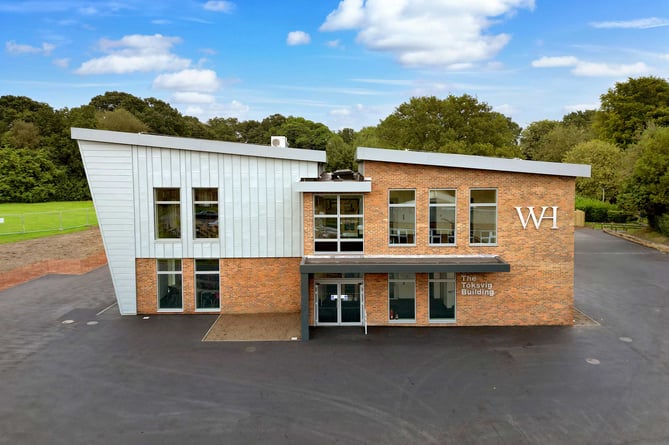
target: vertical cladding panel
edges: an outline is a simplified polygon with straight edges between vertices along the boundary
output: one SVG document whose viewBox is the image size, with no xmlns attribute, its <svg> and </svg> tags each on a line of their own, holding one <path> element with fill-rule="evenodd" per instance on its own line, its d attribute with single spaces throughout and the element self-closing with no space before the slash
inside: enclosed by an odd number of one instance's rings
<svg viewBox="0 0 669 445">
<path fill-rule="evenodd" d="M 80 150 L 87 175 L 89 185 L 98 217 L 119 309 L 122 314 L 136 314 L 135 264 L 135 240 L 133 182 L 133 157 L 131 147 L 83 141 L 79 141 Z M 113 188 L 108 186 L 114 184 Z"/>
<path fill-rule="evenodd" d="M 249 199 L 250 189 L 249 164 L 249 157 L 241 157 L 240 181 L 241 183 L 241 193 L 240 197 L 241 205 L 241 216 L 242 246 L 241 257 L 250 257 L 250 234 L 249 230 L 250 222 Z"/>
<path fill-rule="evenodd" d="M 225 244 L 224 257 L 234 257 L 234 218 L 233 220 L 234 210 L 233 167 L 232 162 L 233 158 L 230 156 L 222 156 L 224 180 L 223 197 L 219 198 L 223 203 L 224 209 L 222 221 L 223 224 L 219 225 L 222 232 L 221 236 L 225 238 Z"/>
<path fill-rule="evenodd" d="M 210 187 L 210 179 L 209 181 L 210 170 L 209 166 L 210 164 L 209 153 L 198 153 L 198 158 L 200 165 L 200 176 L 197 182 L 198 186 L 203 187 Z M 194 180 L 195 183 L 195 177 Z"/>
<path fill-rule="evenodd" d="M 258 211 L 257 242 L 258 247 L 257 256 L 262 257 L 268 257 L 268 252 L 267 246 L 268 236 L 267 228 L 268 224 L 268 203 L 272 201 L 268 197 L 270 191 L 267 186 L 267 176 L 266 174 L 268 159 L 262 159 L 258 161 L 258 182 L 257 186 L 258 196 L 258 203 L 257 201 Z"/>
<path fill-rule="evenodd" d="M 246 228 L 249 232 L 249 257 L 259 257 L 258 240 L 258 224 L 259 218 L 258 195 L 258 164 L 263 162 L 254 157 L 249 159 L 249 201 L 248 206 L 245 207 L 245 211 L 249 214 L 248 222 L 249 222 Z"/>
<path fill-rule="evenodd" d="M 266 232 L 268 237 L 267 240 L 267 257 L 272 257 L 276 255 L 276 251 L 275 238 L 274 234 L 276 230 L 276 194 L 274 174 L 275 170 L 275 160 L 269 158 L 266 162 L 265 176 L 267 200 L 267 215 Z"/>
<path fill-rule="evenodd" d="M 275 184 L 275 232 L 274 230 L 275 238 L 275 256 L 283 256 L 284 216 L 285 205 L 283 191 L 283 162 L 280 160 L 275 160 L 274 182 Z"/>
<path fill-rule="evenodd" d="M 234 235 L 233 238 L 233 251 L 231 256 L 238 257 L 242 256 L 242 203 L 241 158 L 240 156 L 234 156 L 232 160 L 233 174 L 232 197 L 233 201 L 232 230 Z"/>
<path fill-rule="evenodd" d="M 193 186 L 191 170 L 193 158 L 193 152 L 183 150 L 173 151 L 174 158 L 178 155 L 179 167 L 177 171 L 179 175 L 179 183 L 181 190 L 181 229 L 182 233 L 181 240 L 181 248 L 182 256 L 192 258 L 193 256 L 193 249 L 194 231 L 192 221 L 194 221 L 192 213 L 193 209 L 193 199 L 192 188 Z"/>
<path fill-rule="evenodd" d="M 160 149 L 156 148 L 150 148 L 151 156 L 151 163 L 153 183 L 153 187 L 163 187 L 162 176 L 161 158 Z"/>
</svg>

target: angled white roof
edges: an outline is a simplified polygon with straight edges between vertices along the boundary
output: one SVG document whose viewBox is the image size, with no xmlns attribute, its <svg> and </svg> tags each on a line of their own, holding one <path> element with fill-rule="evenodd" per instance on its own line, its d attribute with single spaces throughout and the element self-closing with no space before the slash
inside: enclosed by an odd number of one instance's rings
<svg viewBox="0 0 669 445">
<path fill-rule="evenodd" d="M 71 138 L 78 140 L 106 143 L 186 150 L 268 158 L 306 161 L 326 163 L 326 155 L 325 151 L 302 149 L 275 147 L 260 145 L 210 140 L 158 135 L 77 128 L 71 128 Z"/>
<path fill-rule="evenodd" d="M 498 171 L 507 172 L 579 177 L 591 177 L 591 165 L 579 164 L 573 164 L 490 157 L 467 155 L 385 149 L 362 147 L 357 147 L 356 158 L 360 161 L 375 161 L 448 167 Z"/>
</svg>

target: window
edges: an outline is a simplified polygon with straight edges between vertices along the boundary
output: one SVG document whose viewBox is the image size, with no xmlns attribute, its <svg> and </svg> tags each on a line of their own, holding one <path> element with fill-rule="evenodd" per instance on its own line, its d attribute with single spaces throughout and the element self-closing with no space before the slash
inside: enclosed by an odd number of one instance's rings
<svg viewBox="0 0 669 445">
<path fill-rule="evenodd" d="M 193 188 L 194 200 L 195 238 L 200 239 L 215 238 L 219 238 L 218 192 L 217 188 Z"/>
<path fill-rule="evenodd" d="M 389 303 L 389 319 L 392 321 L 415 321 L 415 274 L 405 273 L 388 273 Z"/>
<path fill-rule="evenodd" d="M 437 322 L 450 321 L 455 321 L 456 290 L 455 273 L 438 272 L 440 273 L 429 273 L 429 320 Z"/>
<path fill-rule="evenodd" d="M 177 259 L 157 259 L 158 301 L 158 310 L 182 310 L 182 271 L 181 260 Z"/>
<path fill-rule="evenodd" d="M 406 244 L 415 245 L 415 190 L 389 190 L 389 243 L 394 245 L 399 244 Z"/>
<path fill-rule="evenodd" d="M 364 244 L 363 235 L 364 231 L 363 200 L 362 195 L 314 195 L 314 204 L 315 252 L 362 252 Z"/>
<path fill-rule="evenodd" d="M 497 244 L 497 190 L 493 189 L 475 189 L 470 191 L 470 244 Z"/>
<path fill-rule="evenodd" d="M 219 259 L 195 259 L 195 282 L 196 304 L 196 309 L 203 310 L 218 310 L 220 306 L 219 290 L 220 286 Z"/>
<path fill-rule="evenodd" d="M 180 207 L 180 188 L 155 188 L 155 213 L 156 235 L 156 239 L 177 239 L 181 238 Z"/>
<path fill-rule="evenodd" d="M 456 234 L 456 190 L 442 189 L 444 190 L 429 190 L 429 222 L 430 226 L 429 237 L 429 244 L 434 245 L 442 245 L 455 244 Z"/>
</svg>

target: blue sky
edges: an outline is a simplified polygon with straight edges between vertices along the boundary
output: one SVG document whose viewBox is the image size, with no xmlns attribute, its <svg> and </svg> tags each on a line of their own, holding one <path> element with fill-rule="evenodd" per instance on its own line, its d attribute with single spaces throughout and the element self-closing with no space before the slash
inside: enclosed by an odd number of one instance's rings
<svg viewBox="0 0 669 445">
<path fill-rule="evenodd" d="M 472 94 L 523 126 L 540 119 L 558 119 L 570 111 L 599 107 L 599 96 L 620 80 L 647 75 L 669 78 L 669 1 L 597 0 L 331 0 L 138 1 L 0 0 L 0 68 L 0 95 L 24 95 L 58 108 L 85 105 L 94 96 L 113 90 L 165 100 L 185 114 L 205 120 L 216 116 L 258 120 L 275 113 L 298 116 L 324 123 L 333 129 L 374 125 L 413 96 Z"/>
</svg>

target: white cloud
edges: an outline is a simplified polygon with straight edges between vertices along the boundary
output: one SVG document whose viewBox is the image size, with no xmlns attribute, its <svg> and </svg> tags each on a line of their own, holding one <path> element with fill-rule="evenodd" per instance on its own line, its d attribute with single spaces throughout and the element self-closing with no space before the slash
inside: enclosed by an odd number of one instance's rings
<svg viewBox="0 0 669 445">
<path fill-rule="evenodd" d="M 579 59 L 573 56 L 568 56 L 548 57 L 544 56 L 537 60 L 532 61 L 531 66 L 538 68 L 567 67 L 574 66 L 579 63 Z"/>
<path fill-rule="evenodd" d="M 341 44 L 340 40 L 336 39 L 337 40 L 331 40 L 326 42 L 326 46 L 330 47 L 331 48 L 341 48 Z"/>
<path fill-rule="evenodd" d="M 351 110 L 348 108 L 337 108 L 330 111 L 330 115 L 335 116 L 348 116 L 351 114 Z"/>
<path fill-rule="evenodd" d="M 53 64 L 61 68 L 67 68 L 69 67 L 70 59 L 68 58 L 62 58 L 60 59 L 55 59 L 53 60 Z"/>
<path fill-rule="evenodd" d="M 578 104 L 568 105 L 564 106 L 563 109 L 565 113 L 569 113 L 579 111 L 591 110 L 596 109 L 594 110 L 599 109 L 600 104 L 598 103 L 581 103 L 583 104 Z"/>
<path fill-rule="evenodd" d="M 358 30 L 357 41 L 370 49 L 394 54 L 400 63 L 406 66 L 440 66 L 452 69 L 460 69 L 473 63 L 492 58 L 509 42 L 510 36 L 506 34 L 492 34 L 487 31 L 497 18 L 511 15 L 519 8 L 533 9 L 535 0 L 472 0 L 467 2 L 448 0 L 423 0 L 390 2 L 386 0 L 341 0 L 337 9 L 330 13 L 320 28 L 321 31 Z"/>
<path fill-rule="evenodd" d="M 51 53 L 56 47 L 54 44 L 48 43 L 42 43 L 41 47 L 32 46 L 27 44 L 18 44 L 14 41 L 7 41 L 5 45 L 7 52 L 14 54 L 42 54 L 46 56 L 50 55 Z"/>
<path fill-rule="evenodd" d="M 102 39 L 99 44 L 101 50 L 109 54 L 99 58 L 95 58 L 85 62 L 74 72 L 78 74 L 106 74 L 110 73 L 119 74 L 138 72 L 163 71 L 167 70 L 184 69 L 190 66 L 191 60 L 181 58 L 171 52 L 171 48 L 176 44 L 180 43 L 181 39 L 177 37 L 169 37 L 158 34 L 154 35 L 128 35 L 119 40 Z"/>
<path fill-rule="evenodd" d="M 235 3 L 228 1 L 215 1 L 211 0 L 204 4 L 203 7 L 205 10 L 217 12 L 231 13 L 235 8 Z"/>
<path fill-rule="evenodd" d="M 196 92 L 177 92 L 173 94 L 173 99 L 176 103 L 187 104 L 210 104 L 215 102 L 215 98 L 213 95 L 200 93 Z"/>
<path fill-rule="evenodd" d="M 300 45 L 305 45 L 310 43 L 311 39 L 309 34 L 302 31 L 293 31 L 288 33 L 286 43 L 291 46 Z"/>
<path fill-rule="evenodd" d="M 593 22 L 589 24 L 594 28 L 609 29 L 613 28 L 630 29 L 645 29 L 659 27 L 669 26 L 669 19 L 663 19 L 655 17 L 649 17 L 651 18 L 646 18 L 624 21 L 615 21 Z"/>
<path fill-rule="evenodd" d="M 493 110 L 496 112 L 503 114 L 507 116 L 513 115 L 517 110 L 513 105 L 507 104 L 500 104 L 502 105 L 493 106 Z"/>
<path fill-rule="evenodd" d="M 217 91 L 220 87 L 220 82 L 215 71 L 206 69 L 202 70 L 198 69 L 187 69 L 178 72 L 158 75 L 153 83 L 153 88 L 195 92 L 212 92 Z"/>
</svg>

